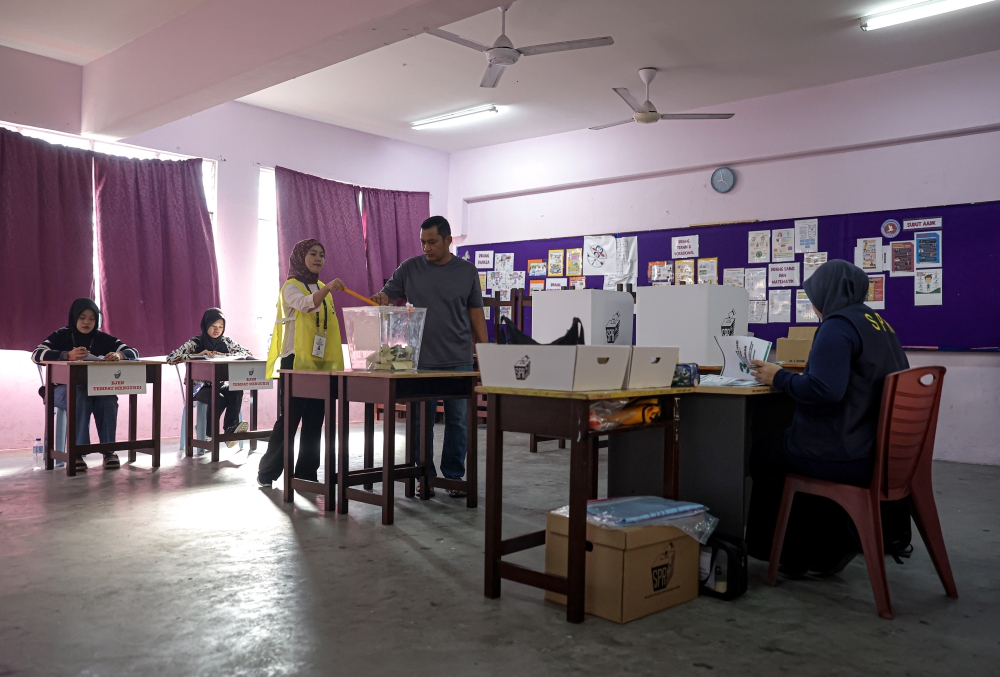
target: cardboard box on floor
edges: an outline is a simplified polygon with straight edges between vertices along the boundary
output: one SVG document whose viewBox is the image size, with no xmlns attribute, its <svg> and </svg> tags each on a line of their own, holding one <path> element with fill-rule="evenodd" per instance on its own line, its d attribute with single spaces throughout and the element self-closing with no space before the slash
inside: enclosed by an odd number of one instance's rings
<svg viewBox="0 0 1000 677">
<path fill-rule="evenodd" d="M 808 361 L 809 353 L 818 327 L 797 327 L 789 327 L 789 338 L 777 338 L 777 346 L 776 361 L 785 363 L 804 364 Z"/>
<path fill-rule="evenodd" d="M 661 525 L 611 529 L 587 523 L 587 540 L 593 544 L 593 550 L 586 553 L 586 583 L 585 612 L 621 624 L 691 600 L 698 596 L 700 547 L 697 541 L 676 527 Z M 548 573 L 566 576 L 567 570 L 568 517 L 550 512 L 546 522 L 545 569 Z M 565 596 L 546 591 L 545 599 L 562 604 L 566 603 Z"/>
</svg>

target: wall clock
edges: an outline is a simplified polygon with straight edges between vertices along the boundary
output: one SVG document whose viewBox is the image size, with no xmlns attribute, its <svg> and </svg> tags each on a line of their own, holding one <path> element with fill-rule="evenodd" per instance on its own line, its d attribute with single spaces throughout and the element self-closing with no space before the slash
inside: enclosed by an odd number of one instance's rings
<svg viewBox="0 0 1000 677">
<path fill-rule="evenodd" d="M 711 180 L 712 187 L 719 193 L 727 193 L 734 187 L 736 180 L 734 172 L 729 167 L 722 167 L 715 170 L 712 175 Z"/>
</svg>

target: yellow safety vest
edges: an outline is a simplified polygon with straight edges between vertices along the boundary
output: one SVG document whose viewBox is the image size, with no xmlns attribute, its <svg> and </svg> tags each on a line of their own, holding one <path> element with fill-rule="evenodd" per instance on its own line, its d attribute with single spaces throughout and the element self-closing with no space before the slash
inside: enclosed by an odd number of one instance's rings
<svg viewBox="0 0 1000 677">
<path fill-rule="evenodd" d="M 266 372 L 274 378 L 278 377 L 276 371 L 280 366 L 280 356 L 284 348 L 286 331 L 289 323 L 294 322 L 294 369 L 312 371 L 343 371 L 344 365 L 338 319 L 332 296 L 327 300 L 329 307 L 325 331 L 322 306 L 316 311 L 307 313 L 296 310 L 288 318 L 288 308 L 284 302 L 283 286 L 277 301 L 277 315 L 269 350 Z M 314 340 L 317 335 L 325 336 L 327 340 L 323 357 L 317 357 L 313 355 Z M 307 296 L 311 293 L 304 284 L 297 280 L 291 279 L 284 284 L 296 286 Z M 322 287 L 324 282 L 317 282 Z"/>
</svg>

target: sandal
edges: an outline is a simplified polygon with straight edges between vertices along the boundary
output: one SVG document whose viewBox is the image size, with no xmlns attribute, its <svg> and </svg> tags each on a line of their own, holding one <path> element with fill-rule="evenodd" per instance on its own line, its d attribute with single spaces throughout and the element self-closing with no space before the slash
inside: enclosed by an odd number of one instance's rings
<svg viewBox="0 0 1000 677">
<path fill-rule="evenodd" d="M 451 489 L 448 493 L 449 496 L 453 498 L 463 498 L 467 497 L 467 492 L 465 491 L 455 489 Z"/>
<path fill-rule="evenodd" d="M 113 452 L 104 456 L 104 468 L 111 470 L 120 468 L 120 462 L 119 458 L 116 453 Z"/>
<path fill-rule="evenodd" d="M 84 457 L 77 457 L 75 463 L 75 472 L 84 472 L 88 470 L 88 467 L 83 458 Z"/>
</svg>

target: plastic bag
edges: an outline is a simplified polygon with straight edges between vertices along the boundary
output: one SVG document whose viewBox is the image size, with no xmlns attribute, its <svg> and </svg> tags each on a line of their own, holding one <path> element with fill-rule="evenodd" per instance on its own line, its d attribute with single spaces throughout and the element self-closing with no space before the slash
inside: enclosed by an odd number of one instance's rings
<svg viewBox="0 0 1000 677">
<path fill-rule="evenodd" d="M 617 529 L 642 526 L 667 525 L 679 528 L 703 545 L 707 543 L 718 523 L 718 518 L 709 514 L 704 506 L 695 503 L 685 502 L 650 496 L 634 496 L 609 499 L 588 501 L 587 522 L 606 528 Z M 568 505 L 553 512 L 568 517 Z"/>
<path fill-rule="evenodd" d="M 589 426 L 591 430 L 603 431 L 620 426 L 620 424 L 614 416 L 628 404 L 629 399 L 621 399 L 619 400 L 610 400 L 600 401 L 592 403 L 590 407 Z"/>
<path fill-rule="evenodd" d="M 652 423 L 660 420 L 662 411 L 658 398 L 641 398 L 633 400 L 613 400 L 594 402 L 590 408 L 590 430 L 604 431 L 619 427 Z"/>
</svg>

